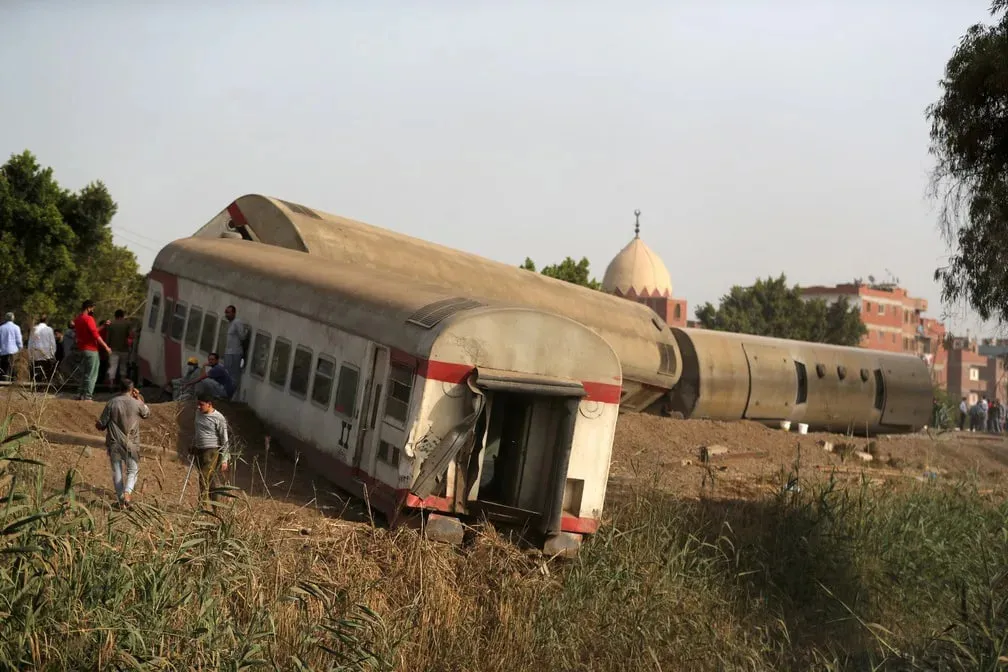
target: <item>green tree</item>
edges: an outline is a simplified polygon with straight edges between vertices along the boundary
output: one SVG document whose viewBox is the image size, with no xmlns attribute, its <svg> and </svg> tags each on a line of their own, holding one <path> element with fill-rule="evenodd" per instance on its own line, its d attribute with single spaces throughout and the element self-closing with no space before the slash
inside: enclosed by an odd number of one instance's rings
<svg viewBox="0 0 1008 672">
<path fill-rule="evenodd" d="M 110 224 L 118 208 L 103 183 L 96 181 L 75 192 L 63 189 L 54 178 L 52 168 L 43 168 L 28 150 L 11 157 L 0 169 L 0 286 L 5 290 L 0 298 L 4 310 L 13 310 L 24 327 L 42 312 L 49 313 L 53 324 L 59 324 L 75 313 L 83 299 L 89 297 L 97 301 L 101 316 L 119 307 L 131 313 L 141 311 L 144 298 L 144 282 L 134 254 L 127 249 L 113 244 Z"/>
<path fill-rule="evenodd" d="M 941 229 L 950 249 L 948 263 L 936 271 L 935 278 L 941 285 L 943 299 L 948 302 L 966 302 L 984 319 L 1008 320 L 1008 55 L 1008 0 L 996 0 L 990 8 L 994 23 L 973 25 L 967 31 L 947 63 L 940 85 L 942 95 L 926 112 L 930 125 L 930 151 L 936 161 L 932 177 L 933 195 L 941 204 Z"/>
<path fill-rule="evenodd" d="M 785 274 L 775 278 L 758 279 L 751 287 L 733 286 L 729 293 L 722 297 L 718 308 L 708 302 L 696 310 L 697 320 L 707 329 L 850 346 L 858 345 L 866 331 L 856 306 L 851 306 L 845 298 L 828 305 L 823 299 L 803 299 L 799 286 L 788 287 Z"/>
<path fill-rule="evenodd" d="M 600 289 L 601 285 L 599 281 L 591 277 L 589 260 L 583 256 L 580 261 L 576 261 L 571 257 L 567 256 L 561 263 L 543 267 L 541 274 L 553 278 L 594 289 Z M 536 273 L 536 266 L 531 258 L 526 257 L 525 262 L 519 267 Z"/>
</svg>

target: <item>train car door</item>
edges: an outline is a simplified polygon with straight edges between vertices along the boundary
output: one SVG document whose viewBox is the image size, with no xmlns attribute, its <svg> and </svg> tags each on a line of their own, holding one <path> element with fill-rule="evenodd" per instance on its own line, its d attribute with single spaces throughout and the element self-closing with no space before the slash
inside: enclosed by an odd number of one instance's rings
<svg viewBox="0 0 1008 672">
<path fill-rule="evenodd" d="M 880 373 L 876 369 L 876 399 L 882 403 L 876 403 L 876 408 L 882 412 L 880 423 L 886 426 L 919 428 L 929 423 L 932 404 L 932 390 L 929 371 L 925 362 L 915 357 L 886 358 Z"/>
<path fill-rule="evenodd" d="M 387 348 L 375 345 L 371 359 L 370 386 L 368 394 L 368 406 L 364 420 L 364 440 L 358 442 L 358 450 L 355 456 L 354 466 L 393 486 L 398 486 L 398 470 L 402 447 L 406 438 L 406 428 L 413 384 L 414 368 L 413 362 L 402 362 L 392 359 Z"/>
<path fill-rule="evenodd" d="M 779 347 L 745 342 L 743 346 L 749 364 L 750 384 L 749 398 L 744 418 L 756 420 L 776 420 L 789 419 L 794 411 L 795 402 L 798 397 L 798 381 L 795 364 L 787 352 Z"/>
<path fill-rule="evenodd" d="M 372 345 L 369 350 L 369 356 L 365 369 L 367 373 L 363 405 L 360 414 L 360 430 L 357 437 L 355 452 L 352 465 L 356 469 L 360 469 L 361 465 L 370 466 L 370 457 L 366 457 L 374 454 L 376 430 L 378 419 L 382 410 L 381 405 L 387 375 L 389 359 L 389 350 L 381 345 Z"/>
</svg>

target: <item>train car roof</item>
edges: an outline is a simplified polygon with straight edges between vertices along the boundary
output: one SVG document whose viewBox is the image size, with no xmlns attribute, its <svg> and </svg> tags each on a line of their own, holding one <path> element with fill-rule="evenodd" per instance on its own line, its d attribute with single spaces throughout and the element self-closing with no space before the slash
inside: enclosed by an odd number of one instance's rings
<svg viewBox="0 0 1008 672">
<path fill-rule="evenodd" d="M 712 339 L 752 343 L 758 343 L 762 345 L 778 347 L 793 352 L 807 352 L 810 348 L 820 352 L 832 352 L 840 354 L 875 359 L 895 359 L 920 361 L 922 365 L 926 366 L 921 358 L 909 353 L 900 353 L 864 348 L 857 346 L 846 346 L 817 342 L 805 341 L 714 330 L 690 328 L 677 328 L 680 332 L 697 341 Z"/>
<path fill-rule="evenodd" d="M 498 301 L 476 300 L 386 273 L 377 273 L 369 268 L 330 263 L 289 249 L 236 239 L 185 238 L 171 242 L 158 253 L 153 265 L 152 278 L 157 280 L 165 274 L 193 281 L 347 330 L 415 355 L 425 354 L 443 328 L 447 328 L 455 315 L 483 309 L 518 308 L 525 311 L 544 312 Z M 568 318 L 556 316 L 582 329 L 589 329 Z"/>
<path fill-rule="evenodd" d="M 383 228 L 280 199 L 254 194 L 239 197 L 193 235 L 201 237 L 218 237 L 228 221 L 247 232 L 254 240 L 307 253 L 321 258 L 345 260 L 367 266 L 373 255 L 408 254 L 404 250 L 424 249 L 446 255 L 458 264 L 434 266 L 440 285 L 455 287 L 465 295 L 491 298 L 509 294 L 522 295 L 521 303 L 567 315 L 590 326 L 595 315 L 618 315 L 621 319 L 608 320 L 605 329 L 644 338 L 652 343 L 657 340 L 675 344 L 669 328 L 654 311 L 642 304 L 532 272 L 522 272 L 518 267 Z M 489 277 L 482 271 L 488 267 L 505 269 L 511 274 L 508 279 Z M 409 243 L 401 250 L 390 247 L 378 237 Z M 404 264 L 424 262 L 411 252 Z M 353 231 L 354 237 L 347 236 L 346 231 Z"/>
<path fill-rule="evenodd" d="M 655 312 L 645 305 L 528 271 L 490 259 L 279 199 L 250 194 L 234 201 L 195 233 L 194 238 L 216 238 L 229 231 L 238 232 L 248 239 L 303 252 L 315 258 L 370 268 L 383 274 L 390 268 L 410 268 L 411 264 L 425 264 L 424 272 L 428 286 L 450 288 L 461 296 L 480 298 L 490 303 L 501 301 L 565 316 L 587 326 L 607 340 L 620 356 L 625 377 L 643 382 L 657 389 L 670 389 L 681 376 L 681 354 L 673 332 Z M 386 263 L 391 255 L 404 255 L 392 263 Z"/>
</svg>

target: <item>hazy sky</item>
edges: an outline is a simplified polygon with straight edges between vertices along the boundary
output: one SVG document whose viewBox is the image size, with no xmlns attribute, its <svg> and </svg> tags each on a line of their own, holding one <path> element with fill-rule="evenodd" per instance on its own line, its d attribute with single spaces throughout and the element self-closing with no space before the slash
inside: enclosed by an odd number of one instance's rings
<svg viewBox="0 0 1008 672">
<path fill-rule="evenodd" d="M 936 99 L 944 65 L 968 25 L 987 18 L 988 0 L 892 0 L 888 2 L 791 0 L 624 2 L 327 1 L 309 2 L 94 2 L 0 1 L 0 154 L 30 149 L 69 188 L 102 178 L 121 207 L 113 225 L 117 241 L 134 249 L 146 271 L 160 245 L 193 232 L 240 194 L 262 192 L 518 265 L 528 255 L 542 265 L 570 255 L 589 257 L 596 276 L 633 234 L 633 209 L 642 209 L 642 238 L 665 258 L 676 293 L 696 307 L 737 285 L 782 272 L 800 284 L 832 284 L 891 271 L 912 293 L 929 299 L 932 315 L 943 312 L 932 274 L 946 254 L 926 192 L 929 163 L 925 107 Z M 954 328 L 976 325 L 958 310 Z"/>
</svg>

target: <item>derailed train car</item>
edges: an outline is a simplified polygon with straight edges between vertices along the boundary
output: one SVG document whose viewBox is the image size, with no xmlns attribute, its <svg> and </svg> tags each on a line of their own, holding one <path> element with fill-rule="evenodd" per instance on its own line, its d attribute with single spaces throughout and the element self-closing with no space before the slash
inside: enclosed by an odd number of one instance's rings
<svg viewBox="0 0 1008 672">
<path fill-rule="evenodd" d="M 250 194 L 234 201 L 194 235 L 213 238 L 230 231 L 242 237 L 296 250 L 340 264 L 360 266 L 438 286 L 455 288 L 461 296 L 507 299 L 566 315 L 592 328 L 609 341 L 621 359 L 624 381 L 621 406 L 624 410 L 679 413 L 688 418 L 701 417 L 726 420 L 746 418 L 771 423 L 786 420 L 806 423 L 814 429 L 890 432 L 914 431 L 929 422 L 932 388 L 927 365 L 915 356 L 739 334 L 667 327 L 651 310 L 634 302 L 571 285 L 508 265 L 293 203 Z"/>
<path fill-rule="evenodd" d="M 189 239 L 172 242 L 159 252 L 151 272 L 139 354 L 143 376 L 162 385 L 179 375 L 184 360 L 218 350 L 226 334 L 225 307 L 234 303 L 254 332 L 242 385 L 245 400 L 290 453 L 297 451 L 316 472 L 353 493 L 367 498 L 393 522 L 405 511 L 430 510 L 448 517 L 484 515 L 539 531 L 547 552 L 572 552 L 585 534 L 596 531 L 603 507 L 622 379 L 619 360 L 611 346 L 594 331 L 566 317 L 531 308 L 490 301 L 446 302 L 453 293 L 350 265 L 337 265 L 286 249 L 236 240 Z"/>
<path fill-rule="evenodd" d="M 828 431 L 895 432 L 913 431 L 928 423 L 931 406 L 932 390 L 927 365 L 917 357 L 863 349 L 707 330 L 675 328 L 675 332 L 683 359 L 683 371 L 679 381 L 669 393 L 669 409 L 690 418 L 747 419 L 774 424 L 782 420 L 805 423 L 814 428 Z"/>
</svg>

